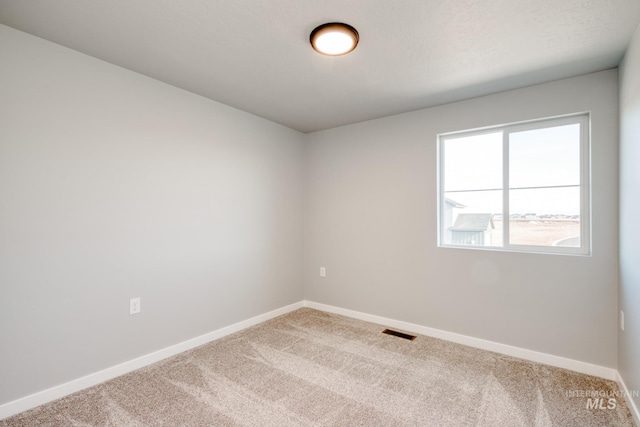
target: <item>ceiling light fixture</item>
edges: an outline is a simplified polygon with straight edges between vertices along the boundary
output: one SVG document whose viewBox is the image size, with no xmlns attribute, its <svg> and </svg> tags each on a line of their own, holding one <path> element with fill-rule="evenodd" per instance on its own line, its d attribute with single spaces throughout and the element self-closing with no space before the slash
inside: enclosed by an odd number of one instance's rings
<svg viewBox="0 0 640 427">
<path fill-rule="evenodd" d="M 358 43 L 359 37 L 357 30 L 348 24 L 334 22 L 321 25 L 315 28 L 310 35 L 310 42 L 314 50 L 322 54 L 332 56 L 337 56 L 346 54 L 354 50 Z"/>
</svg>

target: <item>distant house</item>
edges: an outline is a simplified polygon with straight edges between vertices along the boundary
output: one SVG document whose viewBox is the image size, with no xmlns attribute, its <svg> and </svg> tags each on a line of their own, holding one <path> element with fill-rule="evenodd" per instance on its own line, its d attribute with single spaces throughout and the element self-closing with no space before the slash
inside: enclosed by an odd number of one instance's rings
<svg viewBox="0 0 640 427">
<path fill-rule="evenodd" d="M 461 213 L 457 215 L 454 225 L 450 228 L 451 236 L 451 243 L 459 245 L 472 245 L 477 246 L 488 245 L 491 243 L 490 234 L 495 228 L 492 218 L 494 214 L 476 213 Z"/>
<path fill-rule="evenodd" d="M 452 239 L 451 228 L 453 224 L 453 208 L 465 208 L 466 206 L 459 203 L 449 198 L 444 198 L 444 216 L 443 218 L 444 222 L 443 224 L 446 235 L 444 237 L 444 241 L 448 243 L 452 243 Z"/>
</svg>

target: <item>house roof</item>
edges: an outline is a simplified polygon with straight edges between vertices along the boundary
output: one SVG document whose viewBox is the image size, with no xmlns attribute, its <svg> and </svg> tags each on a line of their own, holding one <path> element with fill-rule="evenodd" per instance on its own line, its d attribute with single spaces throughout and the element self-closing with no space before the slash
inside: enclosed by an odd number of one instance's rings
<svg viewBox="0 0 640 427">
<path fill-rule="evenodd" d="M 445 198 L 445 203 L 452 205 L 455 208 L 465 208 L 466 206 L 453 200 L 449 198 Z"/>
<path fill-rule="evenodd" d="M 467 213 L 465 214 L 459 214 L 456 218 L 454 225 L 450 229 L 453 231 L 486 231 L 495 228 L 492 219 L 493 214 L 479 213 Z"/>
</svg>

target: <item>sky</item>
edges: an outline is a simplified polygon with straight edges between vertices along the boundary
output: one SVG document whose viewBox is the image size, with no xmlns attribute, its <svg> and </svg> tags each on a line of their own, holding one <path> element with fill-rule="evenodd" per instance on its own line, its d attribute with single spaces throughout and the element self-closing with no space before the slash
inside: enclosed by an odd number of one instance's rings
<svg viewBox="0 0 640 427">
<path fill-rule="evenodd" d="M 509 214 L 528 213 L 578 215 L 580 211 L 580 124 L 570 124 L 560 126 L 507 133 L 509 154 L 508 158 L 509 198 Z M 503 161 L 503 130 L 461 137 L 445 137 L 441 146 L 444 154 L 443 172 L 442 176 L 446 197 L 466 206 L 462 211 L 468 213 L 502 213 Z M 539 188 L 551 186 L 557 188 Z"/>
</svg>

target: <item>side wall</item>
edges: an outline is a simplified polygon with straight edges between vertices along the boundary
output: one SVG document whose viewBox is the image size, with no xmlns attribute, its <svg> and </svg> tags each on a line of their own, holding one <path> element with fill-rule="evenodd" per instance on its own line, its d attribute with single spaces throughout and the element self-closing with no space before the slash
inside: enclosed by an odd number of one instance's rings
<svg viewBox="0 0 640 427">
<path fill-rule="evenodd" d="M 390 318 L 611 368 L 616 368 L 616 333 L 618 252 L 617 165 L 618 119 L 617 70 L 605 71 L 315 133 L 308 136 L 306 151 L 307 172 L 305 198 L 305 298 L 311 301 Z M 448 132 L 584 111 L 592 112 L 592 256 L 544 255 L 437 247 L 437 174 L 436 141 L 438 133 Z M 326 266 L 326 278 L 319 277 L 319 266 Z"/>
<path fill-rule="evenodd" d="M 620 309 L 625 313 L 625 330 L 618 333 L 618 370 L 629 391 L 636 393 L 633 398 L 636 408 L 640 408 L 640 367 L 640 196 L 640 27 L 638 28 L 620 67 L 620 223 L 620 282 L 619 299 Z"/>
<path fill-rule="evenodd" d="M 0 262 L 0 404 L 5 403 L 295 302 L 302 300 L 302 270 L 303 150 L 301 134 L 281 126 L 0 25 Z M 129 317 L 129 298 L 141 297 L 142 314 Z"/>
</svg>

